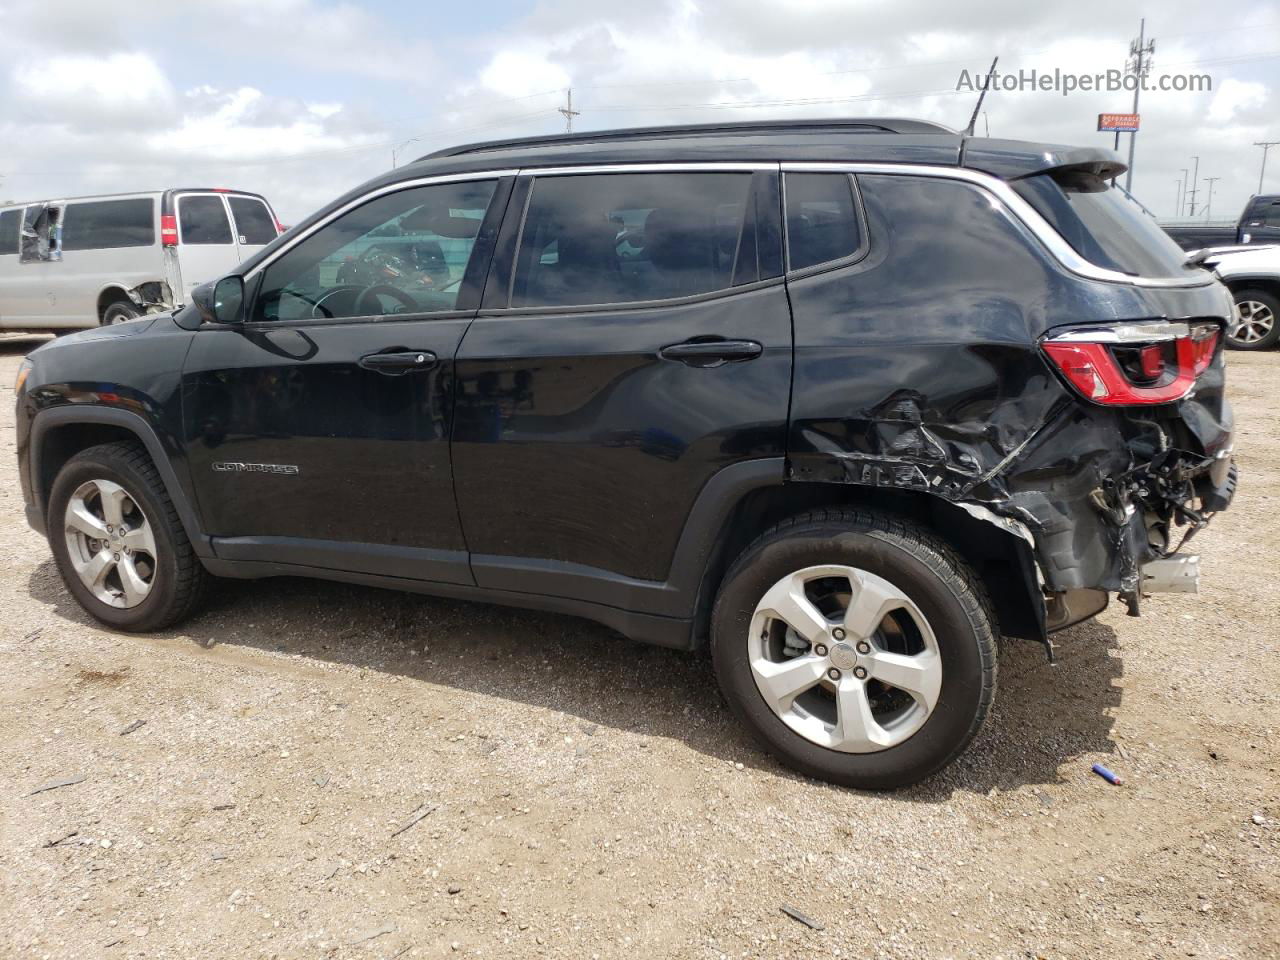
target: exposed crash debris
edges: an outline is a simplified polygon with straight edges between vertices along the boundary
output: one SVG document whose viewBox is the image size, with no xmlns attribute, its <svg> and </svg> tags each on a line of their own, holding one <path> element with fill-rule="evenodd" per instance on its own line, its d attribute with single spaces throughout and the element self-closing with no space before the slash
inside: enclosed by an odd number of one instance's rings
<svg viewBox="0 0 1280 960">
<path fill-rule="evenodd" d="M 174 299 L 168 284 L 161 281 L 148 281 L 126 290 L 126 294 L 134 304 L 145 312 L 161 312 L 173 309 L 174 305 Z"/>
</svg>

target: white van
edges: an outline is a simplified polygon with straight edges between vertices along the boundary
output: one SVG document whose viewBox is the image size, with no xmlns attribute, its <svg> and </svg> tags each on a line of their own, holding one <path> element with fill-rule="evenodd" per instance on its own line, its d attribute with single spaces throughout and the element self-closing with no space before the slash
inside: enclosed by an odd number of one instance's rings
<svg viewBox="0 0 1280 960">
<path fill-rule="evenodd" d="M 0 206 L 0 332 L 77 329 L 118 322 L 184 305 L 192 287 L 219 278 L 284 231 L 266 200 L 255 194 L 219 188 L 194 188 L 45 201 Z"/>
</svg>

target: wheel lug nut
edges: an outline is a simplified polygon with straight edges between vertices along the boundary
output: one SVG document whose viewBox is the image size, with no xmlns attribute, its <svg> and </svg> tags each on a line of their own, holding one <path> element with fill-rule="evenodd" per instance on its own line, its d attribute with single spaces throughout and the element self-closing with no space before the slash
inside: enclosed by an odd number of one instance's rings
<svg viewBox="0 0 1280 960">
<path fill-rule="evenodd" d="M 839 670 L 833 667 L 828 670 L 827 674 L 830 679 L 834 681 L 839 681 L 841 674 Z"/>
<path fill-rule="evenodd" d="M 835 640 L 840 641 L 844 639 L 846 635 L 845 629 L 837 627 L 832 630 L 832 635 Z"/>
<path fill-rule="evenodd" d="M 815 654 L 820 657 L 825 657 L 828 653 L 828 649 L 825 645 L 817 644 L 814 649 Z"/>
<path fill-rule="evenodd" d="M 119 553 L 115 553 L 114 555 L 113 553 L 113 560 L 117 562 L 120 560 L 120 555 Z"/>
<path fill-rule="evenodd" d="M 856 645 L 857 652 L 861 654 L 868 654 L 871 650 L 869 643 L 862 641 Z"/>
<path fill-rule="evenodd" d="M 854 675 L 859 679 L 865 679 L 867 676 L 867 670 L 862 667 L 856 667 L 854 671 Z"/>
</svg>

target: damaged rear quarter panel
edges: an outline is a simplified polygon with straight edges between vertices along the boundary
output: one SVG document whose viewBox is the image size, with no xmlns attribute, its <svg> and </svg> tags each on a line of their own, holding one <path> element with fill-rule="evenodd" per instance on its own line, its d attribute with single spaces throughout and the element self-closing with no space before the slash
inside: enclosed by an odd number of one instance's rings
<svg viewBox="0 0 1280 960">
<path fill-rule="evenodd" d="M 977 504 L 1028 527 L 1047 590 L 1133 590 L 1139 564 L 1151 555 L 1143 506 L 1119 487 L 1142 488 L 1142 469 L 1163 450 L 1177 448 L 1200 460 L 1229 442 L 1230 413 L 1222 397 L 1220 356 L 1188 401 L 1134 414 L 1089 404 L 1063 386 L 1037 346 L 1046 331 L 1061 326 L 1135 319 L 1227 318 L 1230 298 L 1220 285 L 1162 290 L 1084 280 L 1060 268 L 1023 226 L 981 190 L 959 182 L 919 177 L 859 176 L 868 218 L 871 252 L 857 264 L 789 282 L 796 334 L 795 371 L 788 452 L 793 481 L 841 483 L 921 491 L 957 503 Z"/>
</svg>

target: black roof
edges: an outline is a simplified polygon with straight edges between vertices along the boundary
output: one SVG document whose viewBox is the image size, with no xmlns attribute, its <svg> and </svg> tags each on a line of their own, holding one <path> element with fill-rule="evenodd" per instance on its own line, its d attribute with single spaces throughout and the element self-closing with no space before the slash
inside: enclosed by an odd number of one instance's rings
<svg viewBox="0 0 1280 960">
<path fill-rule="evenodd" d="M 899 118 L 847 118 L 643 127 L 530 137 L 467 144 L 433 152 L 380 178 L 384 182 L 418 176 L 498 169 L 593 163 L 731 161 L 827 161 L 924 164 L 968 167 L 1011 180 L 1059 167 L 1087 168 L 1109 178 L 1126 169 L 1116 153 L 1101 147 L 1076 147 L 1034 142 L 972 137 L 933 122 Z"/>
<path fill-rule="evenodd" d="M 957 137 L 957 132 L 940 124 L 922 120 L 898 118 L 854 118 L 850 119 L 796 120 L 655 126 L 592 131 L 479 142 L 442 149 L 417 159 L 424 160 L 475 153 L 565 144 L 582 144 L 640 140 L 727 137 L 747 135 L 807 135 L 827 133 L 841 133 L 944 134 Z"/>
</svg>

